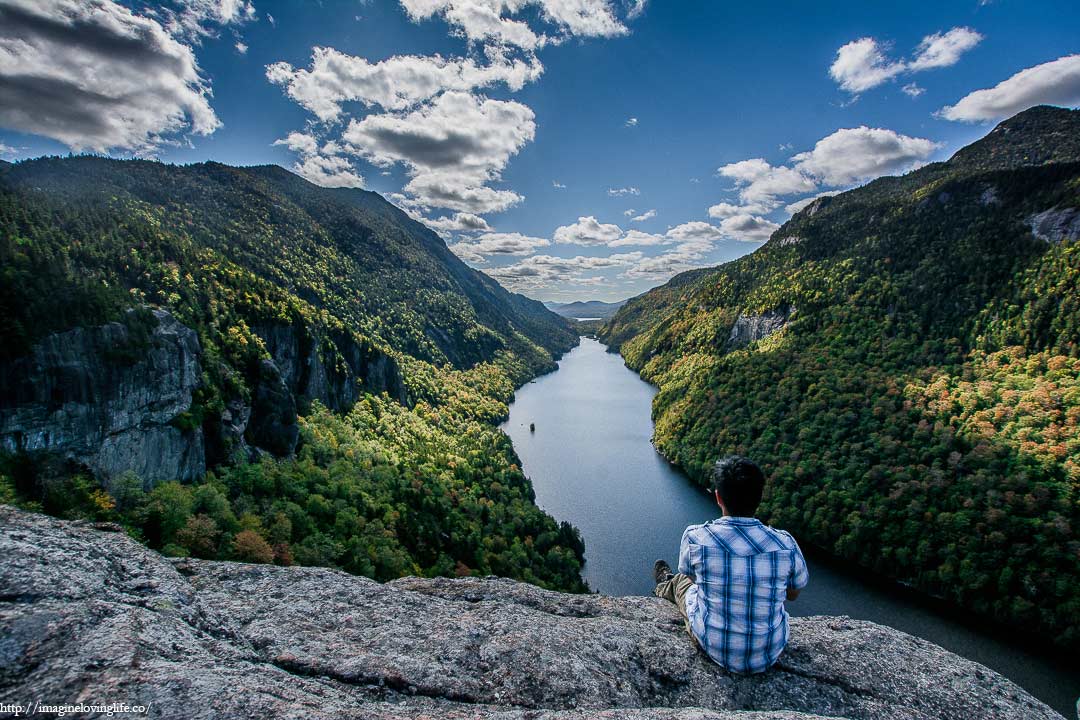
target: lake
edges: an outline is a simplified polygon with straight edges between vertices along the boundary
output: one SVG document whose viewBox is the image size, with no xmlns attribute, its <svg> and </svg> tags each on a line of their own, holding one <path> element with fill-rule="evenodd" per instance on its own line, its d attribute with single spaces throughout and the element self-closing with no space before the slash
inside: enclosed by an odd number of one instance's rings
<svg viewBox="0 0 1080 720">
<path fill-rule="evenodd" d="M 562 358 L 559 369 L 520 388 L 502 429 L 508 433 L 534 487 L 538 505 L 559 520 L 568 521 L 580 529 L 586 545 L 586 563 L 582 574 L 593 590 L 612 595 L 651 594 L 653 560 L 663 557 L 675 566 L 682 531 L 688 524 L 699 523 L 721 515 L 711 496 L 662 458 L 652 447 L 651 401 L 656 392 L 595 339 L 582 338 L 581 344 Z M 1069 718 L 1076 717 L 1075 703 L 1080 692 L 1080 663 L 1067 666 L 1060 660 L 1008 643 L 989 630 L 963 623 L 894 585 L 868 581 L 833 563 L 809 558 L 811 583 L 788 608 L 791 615 L 845 615 L 887 625 L 929 640 L 949 650 L 999 671 Z"/>
</svg>

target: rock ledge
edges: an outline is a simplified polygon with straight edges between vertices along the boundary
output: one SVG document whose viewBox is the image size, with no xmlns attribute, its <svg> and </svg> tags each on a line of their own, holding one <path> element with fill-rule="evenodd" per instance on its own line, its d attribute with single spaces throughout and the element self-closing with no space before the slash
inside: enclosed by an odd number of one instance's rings
<svg viewBox="0 0 1080 720">
<path fill-rule="evenodd" d="M 202 718 L 630 718 L 779 720 L 789 718 L 1061 718 L 1048 707 L 989 669 L 893 629 L 838 616 L 793 619 L 792 641 L 778 665 L 762 676 L 742 677 L 725 673 L 691 645 L 672 606 L 658 599 L 561 594 L 502 579 L 404 579 L 385 584 L 331 570 L 167 559 L 141 546 L 114 527 L 66 522 L 0 505 L 0 700 L 31 698 L 44 703 L 151 704 L 151 717 Z"/>
</svg>

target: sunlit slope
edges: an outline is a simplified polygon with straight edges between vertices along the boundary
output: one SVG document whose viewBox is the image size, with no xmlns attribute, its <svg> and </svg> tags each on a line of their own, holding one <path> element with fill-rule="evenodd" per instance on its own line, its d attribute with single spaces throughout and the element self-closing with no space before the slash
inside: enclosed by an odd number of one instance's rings
<svg viewBox="0 0 1080 720">
<path fill-rule="evenodd" d="M 336 567 L 381 579 L 410 575 L 505 575 L 560 589 L 580 590 L 581 543 L 574 530 L 540 511 L 507 437 L 495 428 L 517 384 L 555 366 L 555 358 L 578 341 L 568 322 L 532 300 L 509 292 L 453 255 L 438 236 L 372 192 L 319 188 L 276 166 L 239 168 L 212 163 L 184 166 L 83 156 L 0 164 L 0 368 L 5 374 L 46 335 L 123 319 L 136 341 L 105 358 L 120 369 L 146 353 L 146 310 L 125 314 L 129 308 L 159 307 L 198 333 L 200 378 L 190 408 L 168 421 L 180 431 L 205 437 L 207 473 L 190 485 L 161 481 L 151 488 L 138 477 L 99 478 L 64 457 L 0 454 L 0 500 L 56 515 L 122 522 L 133 535 L 168 554 Z M 266 418 L 271 431 L 255 433 L 249 418 Z M 22 401 L 14 392 L 5 397 L 2 409 Z M 87 387 L 84 400 L 92 403 L 97 389 Z M 107 384 L 108 372 L 91 378 Z"/>
</svg>

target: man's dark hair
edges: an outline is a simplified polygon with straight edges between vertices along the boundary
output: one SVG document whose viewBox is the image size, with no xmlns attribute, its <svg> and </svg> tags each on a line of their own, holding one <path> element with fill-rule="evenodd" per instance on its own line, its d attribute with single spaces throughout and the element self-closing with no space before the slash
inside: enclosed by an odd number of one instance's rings
<svg viewBox="0 0 1080 720">
<path fill-rule="evenodd" d="M 728 513 L 733 516 L 742 517 L 753 517 L 761 500 L 765 483 L 764 474 L 757 464 L 744 457 L 733 455 L 722 458 L 716 464 L 713 471 L 712 481 L 714 490 L 718 492 Z"/>
</svg>

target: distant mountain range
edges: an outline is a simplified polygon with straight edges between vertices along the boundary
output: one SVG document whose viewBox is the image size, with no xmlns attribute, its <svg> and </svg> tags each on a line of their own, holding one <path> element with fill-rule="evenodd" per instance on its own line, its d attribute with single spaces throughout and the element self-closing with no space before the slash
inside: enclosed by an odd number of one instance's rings
<svg viewBox="0 0 1080 720">
<path fill-rule="evenodd" d="M 577 301 L 569 303 L 545 303 L 550 310 L 566 318 L 588 319 L 610 319 L 627 301 L 606 302 L 592 300 L 594 301 Z"/>
</svg>

